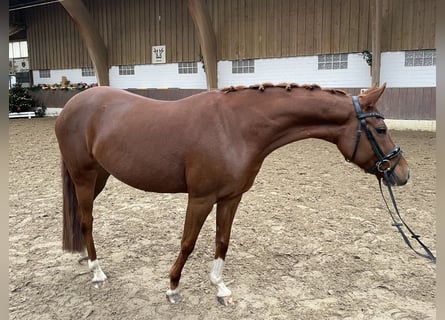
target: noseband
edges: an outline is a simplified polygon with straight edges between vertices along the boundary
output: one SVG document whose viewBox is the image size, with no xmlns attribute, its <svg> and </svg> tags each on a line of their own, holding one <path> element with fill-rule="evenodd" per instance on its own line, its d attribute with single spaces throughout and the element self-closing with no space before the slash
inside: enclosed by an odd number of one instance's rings
<svg viewBox="0 0 445 320">
<path fill-rule="evenodd" d="M 401 159 L 402 153 L 400 146 L 395 145 L 393 149 L 387 154 L 383 153 L 372 133 L 367 124 L 366 118 L 373 117 L 383 119 L 385 118 L 382 114 L 375 112 L 367 113 L 363 113 L 357 96 L 352 97 L 353 104 L 355 108 L 357 118 L 359 122 L 357 132 L 354 150 L 351 158 L 346 160 L 351 163 L 355 158 L 357 152 L 361 137 L 362 129 L 364 129 L 367 137 L 369 141 L 374 152 L 378 159 L 374 166 L 367 170 L 367 172 L 373 174 L 382 173 L 386 172 L 388 177 L 389 177 Z M 390 160 L 391 160 L 397 157 L 397 159 L 392 166 Z"/>
</svg>

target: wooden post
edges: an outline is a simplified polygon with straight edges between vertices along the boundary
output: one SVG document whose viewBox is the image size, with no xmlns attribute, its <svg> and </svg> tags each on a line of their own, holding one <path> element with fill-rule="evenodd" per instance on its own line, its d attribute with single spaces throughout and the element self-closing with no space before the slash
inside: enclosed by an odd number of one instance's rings
<svg viewBox="0 0 445 320">
<path fill-rule="evenodd" d="M 216 38 L 209 12 L 207 7 L 203 0 L 186 0 L 187 6 L 190 14 L 194 22 L 194 24 L 198 33 L 199 39 L 203 57 L 205 68 L 207 84 L 208 89 L 217 88 L 217 63 Z"/>
<path fill-rule="evenodd" d="M 109 77 L 108 54 L 107 49 L 91 16 L 82 1 L 76 0 L 64 0 L 60 2 L 71 17 L 84 41 L 95 69 L 99 85 L 109 85 Z"/>
<path fill-rule="evenodd" d="M 372 65 L 371 69 L 372 79 L 372 85 L 380 86 L 380 77 L 381 55 L 381 25 L 382 5 L 381 0 L 374 0 L 372 8 Z"/>
</svg>

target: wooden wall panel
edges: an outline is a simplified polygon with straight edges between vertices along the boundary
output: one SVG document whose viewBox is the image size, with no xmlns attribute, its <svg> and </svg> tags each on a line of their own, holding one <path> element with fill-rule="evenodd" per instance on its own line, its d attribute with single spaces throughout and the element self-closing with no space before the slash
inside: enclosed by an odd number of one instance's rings
<svg viewBox="0 0 445 320">
<path fill-rule="evenodd" d="M 206 0 L 217 37 L 217 60 L 223 60 L 314 55 L 326 53 L 359 52 L 371 49 L 371 0 Z M 167 48 L 167 62 L 199 61 L 200 46 L 193 22 L 183 0 L 84 0 L 109 51 L 109 65 L 134 64 L 151 64 L 151 46 L 165 44 Z M 27 24 L 27 34 L 30 50 L 30 62 L 33 69 L 53 69 L 91 66 L 91 61 L 73 23 L 61 5 L 53 4 L 24 10 Z M 435 48 L 435 0 L 382 0 L 382 51 Z"/>
<path fill-rule="evenodd" d="M 341 18 L 341 0 L 332 0 L 331 17 L 331 24 L 330 33 L 331 37 L 330 46 L 330 51 L 336 53 L 340 52 L 340 40 L 341 36 L 340 32 Z"/>
<path fill-rule="evenodd" d="M 349 52 L 349 41 L 350 19 L 350 0 L 342 0 L 344 1 L 340 1 L 339 5 L 340 9 L 340 15 L 339 38 L 339 48 L 338 52 L 342 53 L 347 52 Z"/>
<path fill-rule="evenodd" d="M 359 34 L 358 43 L 356 47 L 356 51 L 362 51 L 365 49 L 369 49 L 372 47 L 371 36 L 371 16 L 370 7 L 371 5 L 370 0 L 359 0 L 360 5 L 359 22 Z"/>
<path fill-rule="evenodd" d="M 32 9 L 25 9 L 27 28 L 27 38 L 30 55 L 30 67 L 33 69 L 52 69 L 73 68 L 92 65 L 85 47 L 69 16 L 60 4 L 52 4 L 44 7 L 36 7 Z"/>
<path fill-rule="evenodd" d="M 323 16 L 322 21 L 322 45 L 321 52 L 328 52 L 330 49 L 330 39 L 331 17 L 331 0 L 325 0 L 323 1 L 322 12 Z"/>
<path fill-rule="evenodd" d="M 386 119 L 423 120 L 436 120 L 436 87 L 422 87 L 420 88 L 386 88 L 378 103 L 378 110 L 384 115 Z M 360 88 L 340 88 L 352 95 L 356 95 L 360 94 Z"/>
<path fill-rule="evenodd" d="M 306 2 L 303 2 L 298 4 L 297 15 L 293 18 L 297 20 L 298 24 L 297 23 L 298 28 L 297 28 L 295 33 L 296 37 L 292 39 L 297 42 L 296 45 L 297 49 L 296 54 L 297 56 L 302 55 L 304 55 L 305 51 L 305 39 L 304 35 L 306 32 Z M 320 35 L 322 34 L 321 32 Z"/>
<path fill-rule="evenodd" d="M 250 0 L 207 0 L 211 9 L 212 20 L 219 22 L 215 23 L 218 45 L 218 59 L 225 60 L 244 58 L 279 57 L 320 54 L 321 53 L 359 52 L 370 48 L 370 0 L 353 1 L 353 0 L 259 0 L 254 1 Z"/>
<path fill-rule="evenodd" d="M 189 15 L 183 0 L 130 0 L 126 1 L 114 0 L 86 0 L 85 4 L 96 22 L 99 31 L 109 52 L 109 65 L 139 64 L 151 64 L 151 46 L 156 45 L 167 45 L 167 62 L 188 61 L 198 61 L 200 50 L 199 43 L 192 19 Z M 51 69 L 72 68 L 84 66 L 92 66 L 88 53 L 71 19 L 60 4 L 56 3 L 42 7 L 36 7 L 26 10 L 27 30 L 27 36 L 30 47 L 35 49 L 30 56 L 32 69 Z"/>
<path fill-rule="evenodd" d="M 298 33 L 299 37 L 301 37 L 305 38 L 305 44 L 303 48 L 301 48 L 304 56 L 305 55 L 311 54 L 308 52 L 314 52 L 314 38 L 316 38 L 316 35 L 314 33 L 315 28 L 314 24 L 315 10 L 314 0 L 309 0 L 307 1 L 306 2 L 305 19 L 306 23 L 305 28 L 305 32 L 303 33 Z M 285 56 L 287 55 L 282 55 Z"/>
<path fill-rule="evenodd" d="M 420 88 L 387 88 L 382 96 L 378 106 L 381 112 L 389 119 L 423 120 L 436 120 L 436 87 L 422 87 Z"/>
<path fill-rule="evenodd" d="M 436 0 L 383 0 L 382 7 L 382 51 L 397 51 L 404 50 L 431 49 L 435 48 Z"/>
</svg>

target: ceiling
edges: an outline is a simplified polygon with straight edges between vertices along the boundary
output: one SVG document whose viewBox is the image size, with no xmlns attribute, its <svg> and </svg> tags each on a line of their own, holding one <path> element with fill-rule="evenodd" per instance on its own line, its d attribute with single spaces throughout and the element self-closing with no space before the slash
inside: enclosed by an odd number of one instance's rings
<svg viewBox="0 0 445 320">
<path fill-rule="evenodd" d="M 16 11 L 26 7 L 35 6 L 41 5 L 47 3 L 56 2 L 53 0 L 9 0 L 9 11 Z"/>
<path fill-rule="evenodd" d="M 26 29 L 23 14 L 23 9 L 49 4 L 55 2 L 59 2 L 56 0 L 9 0 L 9 40 L 20 40 L 26 38 L 25 29 Z"/>
</svg>

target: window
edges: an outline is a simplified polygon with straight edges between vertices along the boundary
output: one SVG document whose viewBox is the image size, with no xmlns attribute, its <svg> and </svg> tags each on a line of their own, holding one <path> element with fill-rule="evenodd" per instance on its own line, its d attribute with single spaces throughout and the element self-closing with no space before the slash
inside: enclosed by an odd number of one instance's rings
<svg viewBox="0 0 445 320">
<path fill-rule="evenodd" d="M 49 69 L 45 69 L 43 70 L 39 70 L 39 77 L 42 78 L 50 78 L 50 71 Z"/>
<path fill-rule="evenodd" d="M 119 68 L 119 75 L 134 75 L 135 73 L 134 69 L 134 65 L 120 65 Z"/>
<path fill-rule="evenodd" d="M 232 61 L 232 72 L 233 74 L 238 73 L 254 73 L 255 69 L 254 68 L 254 60 L 235 60 L 237 61 Z"/>
<path fill-rule="evenodd" d="M 9 42 L 9 74 L 12 75 L 16 73 L 28 72 L 29 70 L 28 50 L 27 41 L 16 41 L 14 42 Z"/>
<path fill-rule="evenodd" d="M 95 76 L 95 71 L 93 67 L 86 67 L 81 69 L 82 75 L 83 77 L 94 76 Z"/>
<path fill-rule="evenodd" d="M 318 70 L 339 69 L 347 69 L 348 67 L 348 54 L 324 54 L 318 56 Z"/>
<path fill-rule="evenodd" d="M 16 82 L 19 83 L 29 83 L 30 81 L 30 73 L 28 72 L 18 72 L 15 74 L 16 78 Z"/>
<path fill-rule="evenodd" d="M 9 45 L 9 58 L 19 58 L 28 57 L 28 52 L 27 41 L 18 41 L 14 42 L 10 42 Z"/>
<path fill-rule="evenodd" d="M 178 73 L 181 74 L 186 74 L 197 73 L 198 71 L 197 66 L 197 62 L 181 62 L 179 63 L 178 64 Z"/>
<path fill-rule="evenodd" d="M 431 66 L 436 65 L 436 51 L 434 50 L 416 50 L 414 51 L 405 51 L 405 65 L 406 67 L 427 66 Z"/>
</svg>

